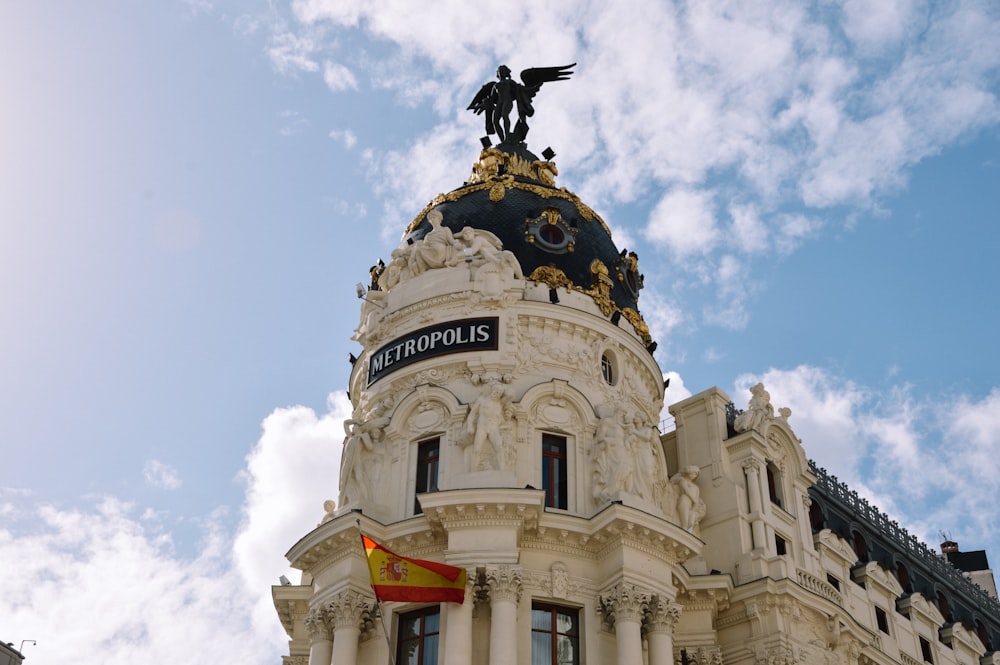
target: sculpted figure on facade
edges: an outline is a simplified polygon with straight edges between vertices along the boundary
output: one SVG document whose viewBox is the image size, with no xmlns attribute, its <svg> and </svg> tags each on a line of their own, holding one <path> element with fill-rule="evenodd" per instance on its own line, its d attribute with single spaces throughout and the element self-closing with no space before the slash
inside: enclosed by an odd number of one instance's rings
<svg viewBox="0 0 1000 665">
<path fill-rule="evenodd" d="M 340 494 L 339 503 L 342 508 L 348 505 L 361 505 L 371 500 L 374 489 L 379 487 L 385 460 L 383 429 L 389 422 L 388 418 L 381 417 L 367 420 L 348 419 L 343 422 L 346 435 L 341 463 L 340 478 Z"/>
<path fill-rule="evenodd" d="M 601 418 L 596 432 L 593 457 L 594 467 L 592 474 L 592 495 L 598 505 L 614 500 L 620 491 L 636 493 L 635 474 L 635 461 L 626 438 L 627 434 L 621 420 L 620 411 L 615 408 Z"/>
<path fill-rule="evenodd" d="M 495 235 L 489 232 L 479 230 L 466 226 L 458 233 L 450 261 L 450 265 L 458 265 L 464 261 L 466 256 L 475 259 L 478 263 L 491 264 L 510 270 L 515 278 L 522 279 L 523 275 L 520 265 L 513 253 L 509 251 L 503 250 L 503 245 Z"/>
<path fill-rule="evenodd" d="M 472 436 L 473 456 L 470 469 L 474 471 L 494 470 L 508 468 L 511 462 L 512 451 L 509 445 L 505 444 L 502 431 L 503 424 L 513 416 L 511 404 L 513 398 L 508 389 L 497 379 L 481 382 L 480 394 L 470 407 L 464 426 L 465 433 Z"/>
<path fill-rule="evenodd" d="M 691 533 L 705 514 L 707 507 L 700 497 L 700 489 L 696 482 L 700 474 L 700 469 L 696 466 L 688 466 L 681 472 L 674 475 L 671 480 L 677 491 L 676 513 L 680 526 Z"/>
<path fill-rule="evenodd" d="M 657 460 L 655 448 L 659 444 L 658 439 L 653 443 L 650 436 L 652 428 L 643 424 L 641 415 L 637 413 L 632 419 L 627 435 L 628 448 L 632 457 L 634 469 L 635 493 L 648 501 L 655 502 L 656 496 L 656 482 Z"/>
<path fill-rule="evenodd" d="M 764 387 L 762 383 L 758 383 L 750 388 L 751 396 L 747 410 L 742 413 L 735 419 L 734 426 L 738 432 L 745 432 L 751 430 L 761 430 L 761 426 L 767 421 L 774 418 L 774 409 L 770 402 L 770 396 Z"/>
<path fill-rule="evenodd" d="M 427 270 L 450 266 L 455 247 L 455 239 L 452 232 L 449 228 L 442 225 L 443 217 L 442 213 L 436 209 L 432 209 L 426 217 L 432 228 L 422 239 L 411 246 L 410 266 L 415 276 Z"/>
</svg>

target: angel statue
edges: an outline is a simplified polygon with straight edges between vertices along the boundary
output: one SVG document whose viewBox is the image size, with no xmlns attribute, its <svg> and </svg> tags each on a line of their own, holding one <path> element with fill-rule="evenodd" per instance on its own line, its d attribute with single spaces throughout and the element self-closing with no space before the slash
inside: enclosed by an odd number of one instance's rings
<svg viewBox="0 0 1000 665">
<path fill-rule="evenodd" d="M 572 73 L 571 69 L 576 63 L 566 66 L 533 68 L 525 69 L 520 74 L 521 84 L 511 78 L 511 70 L 504 64 L 497 69 L 497 81 L 484 84 L 467 108 L 478 114 L 484 114 L 487 135 L 498 135 L 502 142 L 523 142 L 529 129 L 525 119 L 534 115 L 532 103 L 534 97 L 544 82 L 567 80 Z M 518 119 L 512 133 L 510 126 L 510 115 L 516 103 Z"/>
</svg>

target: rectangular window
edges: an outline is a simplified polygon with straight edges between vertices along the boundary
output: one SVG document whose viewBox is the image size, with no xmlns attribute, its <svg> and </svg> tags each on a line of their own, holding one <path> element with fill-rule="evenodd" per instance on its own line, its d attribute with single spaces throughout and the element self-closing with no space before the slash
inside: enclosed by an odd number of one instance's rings
<svg viewBox="0 0 1000 665">
<path fill-rule="evenodd" d="M 875 614 L 878 628 L 882 632 L 888 635 L 889 633 L 889 628 L 888 624 L 887 613 L 879 607 L 875 607 Z"/>
<path fill-rule="evenodd" d="M 779 556 L 787 554 L 787 545 L 785 539 L 775 533 L 775 540 L 776 552 Z"/>
<path fill-rule="evenodd" d="M 926 639 L 920 635 L 919 639 L 922 657 L 925 662 L 929 663 L 933 663 L 933 660 L 930 642 Z"/>
<path fill-rule="evenodd" d="M 531 665 L 580 665 L 579 637 L 579 612 L 573 609 L 533 602 L 531 618 Z"/>
<path fill-rule="evenodd" d="M 438 491 L 438 477 L 440 458 L 440 438 L 436 438 L 418 443 L 417 456 L 415 494 L 420 494 Z M 415 496 L 414 501 L 414 514 L 422 514 L 422 509 Z M 376 488 L 377 492 L 383 488 Z"/>
<path fill-rule="evenodd" d="M 839 579 L 833 576 L 828 573 L 827 576 L 827 581 L 839 592 L 841 588 Z"/>
<path fill-rule="evenodd" d="M 543 433 L 542 438 L 542 484 L 546 494 L 546 506 L 561 509 L 568 509 L 567 470 L 567 442 L 565 437 Z"/>
<path fill-rule="evenodd" d="M 438 651 L 440 632 L 440 606 L 436 605 L 401 615 L 399 621 L 396 662 L 397 665 L 438 665 Z"/>
</svg>

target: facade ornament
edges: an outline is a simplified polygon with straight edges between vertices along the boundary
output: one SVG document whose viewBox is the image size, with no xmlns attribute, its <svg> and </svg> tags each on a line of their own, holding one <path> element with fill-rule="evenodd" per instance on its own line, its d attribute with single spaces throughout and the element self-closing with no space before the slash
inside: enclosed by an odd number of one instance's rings
<svg viewBox="0 0 1000 665">
<path fill-rule="evenodd" d="M 512 252 L 503 250 L 503 246 L 499 239 L 492 233 L 467 226 L 460 231 L 455 239 L 452 253 L 448 265 L 458 265 L 465 261 L 478 265 L 495 265 L 502 269 L 507 269 L 517 279 L 524 279 L 520 264 Z"/>
<path fill-rule="evenodd" d="M 431 226 L 431 230 L 424 235 L 423 239 L 410 246 L 410 258 L 409 262 L 413 275 L 418 275 L 430 269 L 441 268 L 451 264 L 456 242 L 451 229 L 443 225 L 443 215 L 439 209 L 432 209 L 426 217 Z"/>
<path fill-rule="evenodd" d="M 643 624 L 647 633 L 664 632 L 672 635 L 676 624 L 680 617 L 682 606 L 654 595 L 649 601 Z"/>
<path fill-rule="evenodd" d="M 323 502 L 324 515 L 320 523 L 320 525 L 330 521 L 334 518 L 337 504 L 335 500 L 329 499 Z"/>
<path fill-rule="evenodd" d="M 380 487 L 386 454 L 383 431 L 390 421 L 388 417 L 377 417 L 365 421 L 351 418 L 344 421 L 345 435 L 344 449 L 341 462 L 339 506 L 343 508 L 349 505 L 363 505 L 372 500 L 372 489 Z"/>
<path fill-rule="evenodd" d="M 464 433 L 472 438 L 473 456 L 471 466 L 472 471 L 506 469 L 513 465 L 514 448 L 504 440 L 502 428 L 513 416 L 512 400 L 513 396 L 508 388 L 498 379 L 473 376 L 473 383 L 480 384 L 479 395 L 470 407 L 464 426 Z"/>
<path fill-rule="evenodd" d="M 700 489 L 696 482 L 700 474 L 700 468 L 696 466 L 688 466 L 683 471 L 676 474 L 670 479 L 676 490 L 677 499 L 676 508 L 676 513 L 681 527 L 692 533 L 706 513 L 707 508 L 705 503 L 700 498 Z"/>
<path fill-rule="evenodd" d="M 596 433 L 593 451 L 592 494 L 597 506 L 616 499 L 619 492 L 636 493 L 635 470 L 635 460 L 628 447 L 620 409 L 613 406 L 604 408 L 605 413 L 600 419 Z"/>
<path fill-rule="evenodd" d="M 676 662 L 676 665 L 723 665 L 722 653 L 719 647 L 703 647 L 681 649 L 684 651 L 684 659 L 679 658 Z"/>
<path fill-rule="evenodd" d="M 369 597 L 352 590 L 348 590 L 338 594 L 324 606 L 325 612 L 334 632 L 342 628 L 356 628 L 362 631 L 367 621 L 371 618 L 372 610 Z"/>
<path fill-rule="evenodd" d="M 507 565 L 488 568 L 486 572 L 486 585 L 488 589 L 490 602 L 507 601 L 517 604 L 520 599 L 523 587 L 521 570 Z"/>
<path fill-rule="evenodd" d="M 770 400 L 770 395 L 761 382 L 750 387 L 751 397 L 748 404 L 747 410 L 736 416 L 734 423 L 734 429 L 738 432 L 744 432 L 752 430 L 764 435 L 772 422 L 779 421 L 786 425 L 792 412 L 790 408 L 784 406 L 778 410 L 778 416 L 775 416 L 774 408 Z"/>
<path fill-rule="evenodd" d="M 327 611 L 323 608 L 319 607 L 314 607 L 309 610 L 304 617 L 303 622 L 310 636 L 315 640 L 332 640 L 333 636 L 333 632 Z"/>
<path fill-rule="evenodd" d="M 602 615 L 605 622 L 609 627 L 613 627 L 616 623 L 624 621 L 641 622 L 648 606 L 650 598 L 648 594 L 642 592 L 635 585 L 626 583 L 619 583 L 598 598 L 598 610 Z"/>
</svg>

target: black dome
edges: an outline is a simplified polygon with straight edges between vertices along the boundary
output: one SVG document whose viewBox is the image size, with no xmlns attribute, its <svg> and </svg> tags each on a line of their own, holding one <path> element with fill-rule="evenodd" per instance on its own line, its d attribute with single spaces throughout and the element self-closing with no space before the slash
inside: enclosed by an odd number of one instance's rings
<svg viewBox="0 0 1000 665">
<path fill-rule="evenodd" d="M 539 160 L 522 146 L 501 145 L 483 150 L 468 183 L 451 192 L 437 197 L 409 224 L 403 242 L 419 241 L 432 228 L 426 214 L 434 208 L 442 214 L 442 224 L 455 233 L 466 227 L 492 232 L 518 260 L 527 279 L 546 283 L 553 288 L 565 287 L 591 295 L 606 316 L 621 315 L 631 322 L 639 334 L 649 343 L 648 329 L 638 313 L 638 297 L 642 284 L 637 254 L 617 248 L 604 221 L 572 192 L 554 186 L 554 178 L 558 171 L 552 162 Z"/>
</svg>

